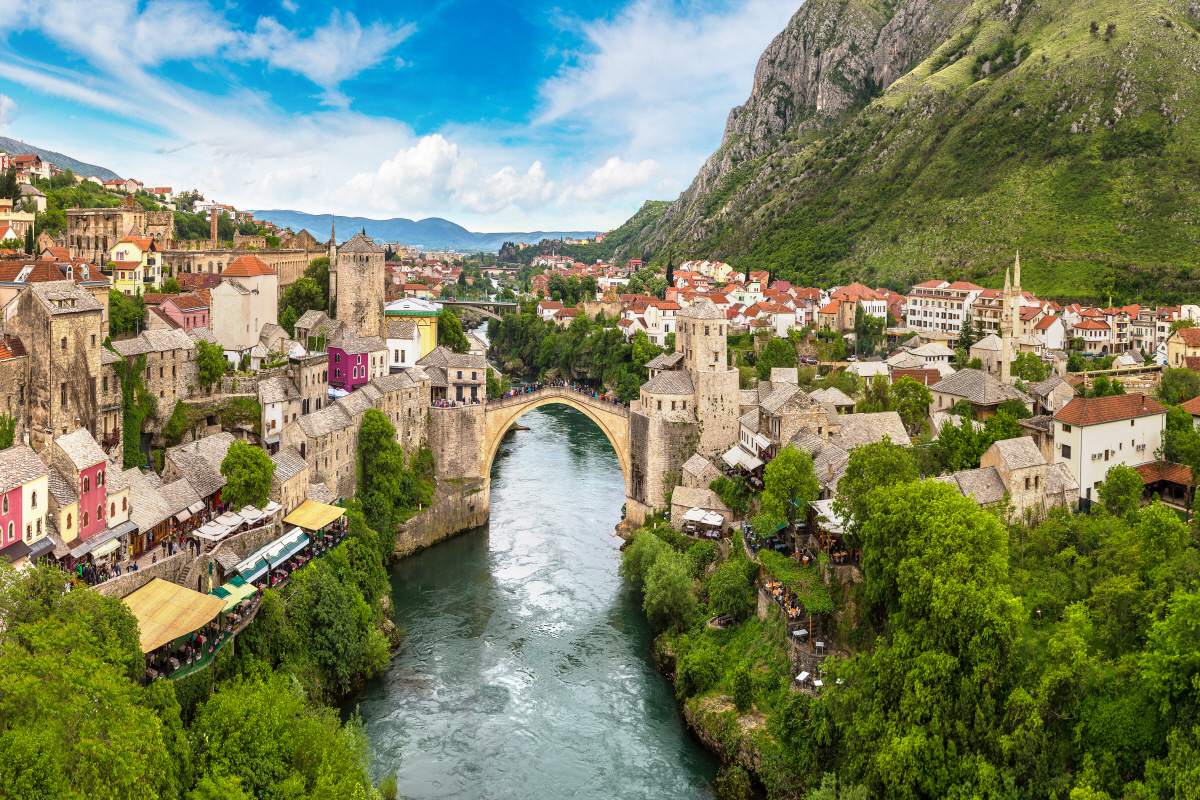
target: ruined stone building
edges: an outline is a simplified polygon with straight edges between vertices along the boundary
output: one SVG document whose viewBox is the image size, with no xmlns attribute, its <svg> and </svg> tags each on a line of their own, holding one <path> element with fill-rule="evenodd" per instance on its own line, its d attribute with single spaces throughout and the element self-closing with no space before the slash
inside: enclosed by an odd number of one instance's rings
<svg viewBox="0 0 1200 800">
<path fill-rule="evenodd" d="M 145 235 L 147 231 L 147 212 L 130 195 L 116 208 L 67 209 L 67 245 L 72 258 L 84 260 L 96 266 L 104 263 L 112 247 L 129 234 Z"/>
</svg>

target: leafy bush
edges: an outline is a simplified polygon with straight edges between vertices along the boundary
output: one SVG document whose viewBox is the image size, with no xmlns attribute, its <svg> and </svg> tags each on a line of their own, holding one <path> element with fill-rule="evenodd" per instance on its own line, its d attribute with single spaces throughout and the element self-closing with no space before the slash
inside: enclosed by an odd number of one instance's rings
<svg viewBox="0 0 1200 800">
<path fill-rule="evenodd" d="M 731 679 L 733 699 L 736 708 L 743 713 L 751 709 L 752 703 L 752 682 L 748 668 L 743 662 L 735 668 Z"/>
<path fill-rule="evenodd" d="M 683 651 L 676 659 L 676 692 L 679 699 L 705 693 L 717 685 L 721 676 L 721 654 L 715 644 L 706 637 L 697 637 L 688 647 L 688 637 L 682 637 L 680 644 Z"/>
</svg>

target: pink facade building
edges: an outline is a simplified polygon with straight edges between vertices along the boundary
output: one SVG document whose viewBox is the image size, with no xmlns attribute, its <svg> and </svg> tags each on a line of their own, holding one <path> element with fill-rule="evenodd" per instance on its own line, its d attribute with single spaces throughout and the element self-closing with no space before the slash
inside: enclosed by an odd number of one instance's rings
<svg viewBox="0 0 1200 800">
<path fill-rule="evenodd" d="M 107 491 L 105 485 L 106 477 L 107 456 L 86 428 L 82 428 L 70 434 L 54 440 L 51 462 L 68 486 L 72 487 L 77 497 L 78 537 L 81 541 L 107 529 Z"/>
<path fill-rule="evenodd" d="M 194 294 L 182 294 L 165 299 L 158 307 L 161 312 L 173 321 L 185 332 L 197 327 L 209 327 L 210 309 L 203 299 Z"/>
<path fill-rule="evenodd" d="M 53 543 L 49 541 L 46 520 L 48 497 L 48 469 L 28 445 L 18 443 L 0 453 L 0 557 L 14 564 L 36 559 L 53 549 Z"/>
</svg>

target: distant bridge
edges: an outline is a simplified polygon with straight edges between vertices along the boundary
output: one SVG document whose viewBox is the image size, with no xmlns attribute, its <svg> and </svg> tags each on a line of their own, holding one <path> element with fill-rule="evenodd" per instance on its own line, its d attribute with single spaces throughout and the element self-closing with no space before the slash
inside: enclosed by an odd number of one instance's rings
<svg viewBox="0 0 1200 800">
<path fill-rule="evenodd" d="M 478 311 L 488 317 L 500 320 L 503 314 L 517 311 L 519 306 L 516 302 L 507 301 L 461 300 L 446 299 L 437 301 L 445 308 L 468 308 Z"/>
</svg>

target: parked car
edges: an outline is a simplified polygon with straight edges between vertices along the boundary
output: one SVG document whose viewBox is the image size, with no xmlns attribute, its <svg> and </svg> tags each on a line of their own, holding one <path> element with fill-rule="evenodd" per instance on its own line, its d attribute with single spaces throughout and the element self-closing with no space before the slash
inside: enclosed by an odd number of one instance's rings
<svg viewBox="0 0 1200 800">
<path fill-rule="evenodd" d="M 859 360 L 859 356 L 852 354 L 848 356 L 847 355 L 846 360 L 851 362 L 855 362 Z"/>
<path fill-rule="evenodd" d="M 814 366 L 819 364 L 818 360 L 814 357 L 810 356 L 802 356 L 800 359 L 800 363 L 804 365 L 810 365 Z"/>
</svg>

